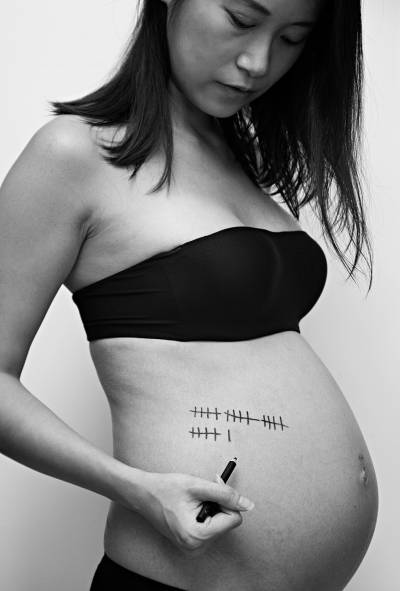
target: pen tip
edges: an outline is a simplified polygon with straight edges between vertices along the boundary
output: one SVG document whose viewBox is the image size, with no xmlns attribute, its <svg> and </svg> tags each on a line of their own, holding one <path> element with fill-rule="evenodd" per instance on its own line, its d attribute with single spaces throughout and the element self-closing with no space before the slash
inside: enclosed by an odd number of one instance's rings
<svg viewBox="0 0 400 591">
<path fill-rule="evenodd" d="M 237 462 L 237 457 L 234 457 L 233 460 Z"/>
</svg>

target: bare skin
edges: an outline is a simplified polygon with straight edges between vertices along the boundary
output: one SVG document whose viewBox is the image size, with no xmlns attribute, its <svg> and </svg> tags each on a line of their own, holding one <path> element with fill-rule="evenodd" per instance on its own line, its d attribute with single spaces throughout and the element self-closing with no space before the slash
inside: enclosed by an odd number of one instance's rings
<svg viewBox="0 0 400 591">
<path fill-rule="evenodd" d="M 101 158 L 98 139 L 111 139 L 114 130 L 92 130 L 76 117 L 60 116 L 39 130 L 18 159 L 2 187 L 0 202 L 1 341 L 0 346 L 0 450 L 33 468 L 102 494 L 112 500 L 105 530 L 105 552 L 118 563 L 151 578 L 190 591 L 340 591 L 360 564 L 370 542 L 377 517 L 378 493 L 374 469 L 364 438 L 338 384 L 302 335 L 291 330 L 247 341 L 218 342 L 128 338 L 99 339 L 90 343 L 90 352 L 111 409 L 114 446 L 113 459 L 95 448 L 59 420 L 21 385 L 19 378 L 29 347 L 50 303 L 62 283 L 72 292 L 187 241 L 233 226 L 252 226 L 276 232 L 301 229 L 299 223 L 271 198 L 255 188 L 241 170 L 223 140 L 213 117 L 228 116 L 240 107 L 238 96 L 218 87 L 216 80 L 228 83 L 251 83 L 257 95 L 268 90 L 297 60 L 307 27 L 292 26 L 292 21 L 315 19 L 318 1 L 270 0 L 271 16 L 256 19 L 254 11 L 240 16 L 253 19 L 254 27 L 244 34 L 233 30 L 225 7 L 243 11 L 243 1 L 186 0 L 181 17 L 171 30 L 173 69 L 170 91 L 174 138 L 174 175 L 171 189 L 148 194 L 162 174 L 164 162 L 159 153 L 145 163 L 132 182 L 127 171 L 113 167 Z M 201 525 L 194 520 L 203 500 L 219 502 L 222 511 Z M 228 486 L 213 481 L 233 455 L 240 459 Z M 247 513 L 240 493 L 256 503 Z"/>
<path fill-rule="evenodd" d="M 261 227 L 275 231 L 299 229 L 299 223 L 267 196 L 258 192 L 228 159 L 217 160 L 215 152 L 194 152 L 177 140 L 176 181 L 169 195 L 162 191 L 150 197 L 145 193 L 159 177 L 160 163 L 146 164 L 133 184 L 125 173 L 100 159 L 96 134 L 76 118 L 58 117 L 39 131 L 16 162 L 2 187 L 0 225 L 2 285 L 2 313 L 0 447 L 2 452 L 35 469 L 102 494 L 112 500 L 105 532 L 105 550 L 116 562 L 149 577 L 186 590 L 342 590 L 366 552 L 375 527 L 378 495 L 373 465 L 360 429 L 338 386 L 323 363 L 300 334 L 287 331 L 252 340 L 233 342 L 186 342 L 132 338 L 101 339 L 90 343 L 90 351 L 110 405 L 114 444 L 114 459 L 107 456 L 65 425 L 21 385 L 19 378 L 31 341 L 61 282 L 73 291 L 185 241 L 227 227 L 241 225 Z M 223 511 L 200 525 L 195 519 L 203 500 L 218 501 Z M 232 455 L 240 459 L 228 487 L 214 481 Z M 223 430 L 213 416 L 194 416 L 195 406 L 227 412 Z M 224 433 L 218 438 L 192 436 L 191 429 L 204 432 L 206 426 Z M 254 500 L 255 508 L 247 514 L 238 495 Z M 232 421 L 240 413 L 260 421 Z M 286 428 L 270 429 L 272 419 L 277 424 L 280 416 Z M 189 166 L 194 155 L 199 172 Z"/>
<path fill-rule="evenodd" d="M 364 440 L 338 385 L 301 335 L 289 331 L 250 341 L 231 343 L 184 342 L 131 338 L 103 339 L 90 344 L 91 353 L 111 407 L 115 458 L 151 473 L 185 473 L 211 480 L 231 456 L 237 455 L 240 463 L 229 484 L 255 502 L 255 510 L 244 516 L 240 529 L 224 536 L 194 560 L 170 543 L 141 515 L 115 502 L 111 507 L 105 534 L 105 549 L 109 556 L 125 567 L 184 589 L 224 588 L 261 589 L 273 584 L 275 589 L 341 589 L 360 562 L 368 546 L 376 519 L 377 489 L 372 463 Z M 176 184 L 169 194 L 160 192 L 154 199 L 145 194 L 157 177 L 157 165 L 145 167 L 135 182 L 127 181 L 126 175 L 99 160 L 92 195 L 100 195 L 106 187 L 113 187 L 113 199 L 99 199 L 92 211 L 104 217 L 96 221 L 65 284 L 72 291 L 188 240 L 225 227 L 243 225 L 266 228 L 274 231 L 299 229 L 301 225 L 272 200 L 254 189 L 228 158 L 217 162 L 215 153 L 199 152 L 197 146 L 189 153 L 189 143 L 177 140 Z M 194 406 L 248 413 L 253 418 L 281 416 L 288 429 L 271 430 L 262 423 L 225 421 L 223 429 L 214 417 L 194 417 Z M 190 430 L 219 427 L 220 437 L 191 436 Z M 204 162 L 197 175 L 189 159 Z M 339 542 L 346 551 L 346 560 L 334 550 Z M 313 532 L 314 544 L 299 543 Z M 321 553 L 315 552 L 315 532 Z M 240 218 L 236 213 L 238 205 L 243 207 Z M 364 469 L 369 476 L 367 483 L 362 477 Z M 224 175 L 221 185 L 215 181 Z M 285 565 L 292 564 L 289 574 Z"/>
<path fill-rule="evenodd" d="M 377 506 L 377 489 L 373 466 L 363 437 L 336 381 L 302 335 L 288 331 L 253 340 L 236 342 L 184 342 L 134 338 L 101 339 L 90 343 L 91 354 L 111 408 L 115 456 L 128 464 L 152 473 L 185 473 L 212 480 L 234 454 L 240 459 L 229 484 L 255 502 L 255 509 L 244 516 L 240 527 L 220 537 L 198 556 L 187 556 L 139 515 L 114 502 L 110 508 L 105 535 L 105 551 L 115 561 L 132 570 L 183 589 L 212 589 L 341 590 L 360 562 L 368 546 L 375 525 Z M 169 194 L 164 190 L 153 197 L 146 195 L 160 171 L 155 162 L 142 170 L 135 182 L 127 181 L 125 174 L 101 163 L 92 192 L 97 196 L 112 187 L 112 199 L 106 194 L 95 209 L 104 217 L 96 221 L 96 230 L 85 243 L 66 285 L 73 291 L 188 240 L 227 227 L 242 225 L 266 228 L 275 231 L 300 229 L 300 224 L 270 198 L 256 191 L 227 155 L 223 159 L 210 149 L 192 147 L 177 134 L 175 182 Z"/>
</svg>

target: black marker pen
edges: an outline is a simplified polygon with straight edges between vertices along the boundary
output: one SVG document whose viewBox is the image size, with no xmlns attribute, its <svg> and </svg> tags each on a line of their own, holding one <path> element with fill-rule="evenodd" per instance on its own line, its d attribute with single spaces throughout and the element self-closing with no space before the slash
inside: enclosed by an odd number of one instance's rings
<svg viewBox="0 0 400 591">
<path fill-rule="evenodd" d="M 220 506 L 215 502 L 209 501 L 205 501 L 199 513 L 195 519 L 199 522 L 204 522 L 207 517 L 211 515 L 211 517 L 220 512 Z M 229 461 L 222 474 L 221 475 L 221 479 L 226 483 L 234 469 L 236 467 L 237 459 L 235 456 L 233 459 Z"/>
</svg>

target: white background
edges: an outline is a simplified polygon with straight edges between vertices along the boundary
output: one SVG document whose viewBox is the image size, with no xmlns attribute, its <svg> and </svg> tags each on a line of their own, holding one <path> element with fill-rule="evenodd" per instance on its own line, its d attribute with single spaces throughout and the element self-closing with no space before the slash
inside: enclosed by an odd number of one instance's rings
<svg viewBox="0 0 400 591">
<path fill-rule="evenodd" d="M 398 566 L 400 542 L 399 471 L 400 350 L 399 346 L 400 246 L 400 201 L 397 188 L 400 150 L 399 134 L 400 74 L 400 3 L 396 0 L 370 0 L 364 3 L 366 73 L 366 202 L 375 255 L 375 276 L 372 292 L 365 298 L 367 283 L 360 274 L 358 287 L 351 280 L 345 283 L 346 273 L 320 238 L 320 229 L 302 214 L 300 221 L 305 229 L 313 233 L 327 254 L 329 267 L 327 286 L 312 313 L 301 322 L 302 333 L 325 363 L 341 387 L 359 422 L 374 462 L 379 484 L 380 508 L 375 535 L 364 561 L 346 589 L 350 591 L 395 591 L 400 589 L 400 573 Z M 0 151 L 0 182 L 35 131 L 49 119 L 46 101 L 77 98 L 97 87 L 116 62 L 135 21 L 135 0 L 35 1 L 15 0 L 3 5 L 0 23 L 0 59 L 1 73 L 0 112 L 2 116 Z M 98 495 L 37 473 L 2 456 L 0 460 L 0 588 L 9 591 L 87 591 L 93 572 L 102 554 L 102 537 L 108 501 Z M 108 406 L 91 361 L 84 332 L 68 291 L 63 286 L 53 302 L 31 348 L 22 376 L 23 384 L 72 427 L 104 450 L 111 452 L 111 433 Z"/>
</svg>

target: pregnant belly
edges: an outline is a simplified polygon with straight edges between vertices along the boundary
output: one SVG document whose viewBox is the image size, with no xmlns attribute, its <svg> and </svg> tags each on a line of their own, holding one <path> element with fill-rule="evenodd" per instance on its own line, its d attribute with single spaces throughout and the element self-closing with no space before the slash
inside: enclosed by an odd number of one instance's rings
<svg viewBox="0 0 400 591">
<path fill-rule="evenodd" d="M 369 545 L 376 522 L 378 497 L 376 479 L 368 449 L 352 412 L 333 377 L 302 336 L 292 331 L 252 340 L 232 343 L 181 343 L 141 339 L 116 339 L 94 343 L 91 352 L 111 406 L 115 456 L 133 466 L 153 472 L 182 472 L 212 480 L 233 456 L 238 457 L 238 464 L 229 481 L 230 485 L 255 502 L 255 510 L 243 514 L 242 525 L 215 540 L 204 555 L 194 558 L 185 556 L 140 516 L 115 503 L 111 504 L 105 535 L 105 550 L 110 557 L 127 568 L 167 584 L 192 591 L 336 591 L 343 589 L 359 565 Z"/>
</svg>

